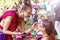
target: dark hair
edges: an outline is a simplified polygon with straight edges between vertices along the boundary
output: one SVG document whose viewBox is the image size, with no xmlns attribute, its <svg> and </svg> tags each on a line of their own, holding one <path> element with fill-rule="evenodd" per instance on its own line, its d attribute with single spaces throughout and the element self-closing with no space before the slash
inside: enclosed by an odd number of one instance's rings
<svg viewBox="0 0 60 40">
<path fill-rule="evenodd" d="M 32 8 L 31 4 L 27 3 L 25 3 L 24 8 L 23 6 L 22 10 L 32 9 Z"/>
<path fill-rule="evenodd" d="M 45 27 L 45 30 L 49 37 L 49 40 L 55 40 L 54 31 L 54 26 L 52 22 L 52 21 L 46 19 L 44 20 L 43 21 L 43 27 Z"/>
<path fill-rule="evenodd" d="M 47 34 L 50 35 L 53 33 L 54 33 L 54 26 L 52 22 L 52 21 L 46 19 L 44 20 L 43 21 L 43 27 L 44 27 Z"/>
</svg>

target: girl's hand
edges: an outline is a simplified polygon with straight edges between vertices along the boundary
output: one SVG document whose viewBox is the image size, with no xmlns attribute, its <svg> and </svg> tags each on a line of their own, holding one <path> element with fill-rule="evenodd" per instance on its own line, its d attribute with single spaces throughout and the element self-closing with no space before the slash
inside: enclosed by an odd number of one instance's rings
<svg viewBox="0 0 60 40">
<path fill-rule="evenodd" d="M 36 22 L 32 25 L 31 29 L 34 29 L 37 25 L 38 27 L 38 23 Z"/>
</svg>

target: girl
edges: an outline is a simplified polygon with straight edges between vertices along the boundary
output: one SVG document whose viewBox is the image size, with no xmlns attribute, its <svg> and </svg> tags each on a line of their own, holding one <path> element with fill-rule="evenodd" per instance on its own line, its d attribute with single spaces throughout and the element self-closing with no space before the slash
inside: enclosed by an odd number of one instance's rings
<svg viewBox="0 0 60 40">
<path fill-rule="evenodd" d="M 23 34 L 20 32 L 13 32 L 16 30 L 17 26 L 18 23 L 18 26 L 19 30 L 21 26 L 22 28 L 21 29 L 24 27 L 24 19 L 23 21 L 24 17 L 26 18 L 30 16 L 32 9 L 31 5 L 29 4 L 25 4 L 20 13 L 16 13 L 16 10 L 14 8 L 11 10 L 6 11 L 1 17 L 2 19 L 0 23 L 0 29 L 4 31 L 0 32 L 0 40 L 9 40 L 13 40 L 11 35 L 13 34 L 17 35 L 15 34 Z M 20 30 L 20 31 L 21 31 L 22 30 Z M 23 31 L 24 31 L 24 30 L 23 29 Z M 3 38 L 4 38 L 5 39 L 3 39 Z"/>
<path fill-rule="evenodd" d="M 54 35 L 54 26 L 52 22 L 46 19 L 42 21 L 44 22 L 41 24 L 43 24 L 42 27 L 39 28 L 42 33 L 42 39 L 40 40 L 55 40 Z"/>
</svg>

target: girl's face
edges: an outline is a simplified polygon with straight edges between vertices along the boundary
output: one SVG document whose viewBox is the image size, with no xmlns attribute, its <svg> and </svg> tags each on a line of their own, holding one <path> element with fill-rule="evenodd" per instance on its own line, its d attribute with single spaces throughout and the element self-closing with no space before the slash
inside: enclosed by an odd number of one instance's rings
<svg viewBox="0 0 60 40">
<path fill-rule="evenodd" d="M 23 13 L 24 17 L 26 17 L 26 18 L 30 16 L 31 15 L 31 11 L 33 10 L 29 9 L 27 11 L 26 9 Z"/>
<path fill-rule="evenodd" d="M 44 20 L 44 17 L 41 17 L 41 20 Z"/>
</svg>

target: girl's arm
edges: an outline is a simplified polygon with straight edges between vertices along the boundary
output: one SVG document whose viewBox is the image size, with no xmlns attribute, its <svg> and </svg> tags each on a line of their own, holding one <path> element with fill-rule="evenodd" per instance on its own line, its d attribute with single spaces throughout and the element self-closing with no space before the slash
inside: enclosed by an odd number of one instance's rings
<svg viewBox="0 0 60 40">
<path fill-rule="evenodd" d="M 12 20 L 12 17 L 10 16 L 6 18 L 4 22 L 3 29 L 3 33 L 8 34 L 22 34 L 19 32 L 12 32 L 8 30 L 7 30 Z"/>
<path fill-rule="evenodd" d="M 29 33 L 30 32 L 37 26 L 38 26 L 36 21 L 31 27 L 31 28 L 25 31 L 25 33 Z"/>
</svg>

